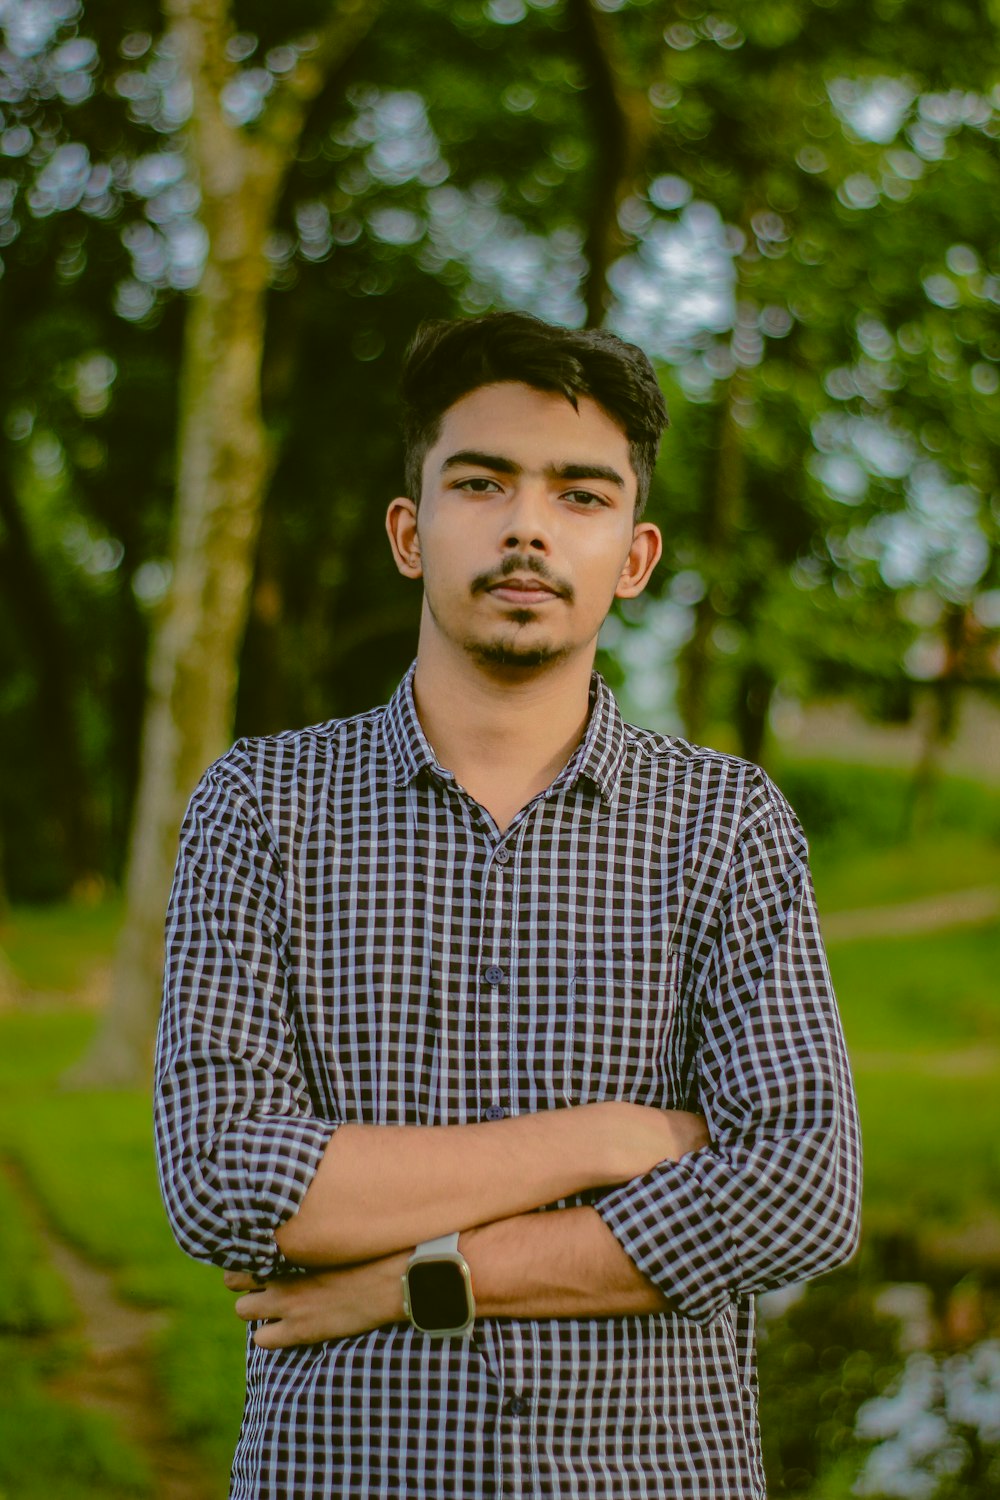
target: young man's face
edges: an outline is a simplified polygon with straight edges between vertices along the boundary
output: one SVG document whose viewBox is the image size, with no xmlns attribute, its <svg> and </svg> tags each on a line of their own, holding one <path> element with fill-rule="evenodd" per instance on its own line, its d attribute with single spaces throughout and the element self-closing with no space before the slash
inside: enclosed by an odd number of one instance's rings
<svg viewBox="0 0 1000 1500">
<path fill-rule="evenodd" d="M 641 593 L 662 549 L 657 527 L 633 521 L 637 484 L 624 431 L 590 398 L 580 398 L 576 410 L 565 397 L 511 381 L 482 387 L 461 398 L 444 414 L 439 438 L 425 458 L 419 514 L 412 500 L 400 499 L 391 504 L 387 522 L 398 566 L 409 577 L 423 577 L 425 626 L 487 666 L 533 668 L 594 649 L 597 633 L 615 597 Z"/>
</svg>

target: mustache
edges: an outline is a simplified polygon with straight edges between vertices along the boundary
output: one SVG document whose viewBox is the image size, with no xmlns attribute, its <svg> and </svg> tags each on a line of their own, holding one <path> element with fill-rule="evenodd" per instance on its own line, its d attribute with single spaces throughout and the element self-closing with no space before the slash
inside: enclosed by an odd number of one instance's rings
<svg viewBox="0 0 1000 1500">
<path fill-rule="evenodd" d="M 472 580 L 471 591 L 474 595 L 488 590 L 514 575 L 534 574 L 551 589 L 569 602 L 573 601 L 574 591 L 571 584 L 555 576 L 541 560 L 534 556 L 511 554 L 495 569 L 478 575 Z"/>
</svg>

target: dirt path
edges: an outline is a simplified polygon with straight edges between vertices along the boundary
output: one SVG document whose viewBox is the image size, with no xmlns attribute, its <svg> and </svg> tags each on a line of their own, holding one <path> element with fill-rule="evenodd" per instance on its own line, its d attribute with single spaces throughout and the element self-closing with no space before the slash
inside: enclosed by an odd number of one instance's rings
<svg viewBox="0 0 1000 1500">
<path fill-rule="evenodd" d="M 982 925 L 1000 917 L 1000 886 L 994 885 L 932 896 L 904 903 L 836 912 L 822 917 L 823 935 L 830 941 L 844 941 L 884 936 L 889 937 L 914 935 L 957 927 Z"/>
<path fill-rule="evenodd" d="M 1 1166 L 22 1207 L 26 1219 L 43 1245 L 53 1267 L 66 1284 L 79 1313 L 78 1331 L 86 1344 L 83 1360 L 47 1383 L 50 1394 L 77 1407 L 111 1416 L 122 1434 L 144 1453 L 155 1479 L 154 1500 L 221 1500 L 217 1490 L 210 1489 L 198 1462 L 181 1441 L 169 1434 L 163 1414 L 163 1397 L 153 1378 L 152 1341 L 167 1325 L 170 1316 L 160 1311 L 140 1308 L 121 1299 L 115 1287 L 113 1274 L 89 1261 L 55 1230 L 26 1175 L 8 1159 Z"/>
</svg>

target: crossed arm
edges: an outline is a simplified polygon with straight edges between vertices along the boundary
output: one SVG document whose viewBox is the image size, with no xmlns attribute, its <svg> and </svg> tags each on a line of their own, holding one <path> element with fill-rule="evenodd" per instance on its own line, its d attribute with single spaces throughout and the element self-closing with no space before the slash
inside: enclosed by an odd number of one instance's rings
<svg viewBox="0 0 1000 1500">
<path fill-rule="evenodd" d="M 242 1293 L 235 1310 L 244 1320 L 264 1320 L 253 1336 L 260 1347 L 282 1347 L 351 1335 L 403 1318 L 401 1278 L 414 1243 L 460 1229 L 460 1248 L 470 1265 L 479 1315 L 527 1318 L 609 1316 L 666 1311 L 670 1303 L 636 1267 L 595 1211 L 586 1206 L 545 1213 L 532 1212 L 557 1198 L 624 1181 L 708 1143 L 702 1117 L 680 1111 L 663 1111 L 621 1102 L 605 1102 L 487 1124 L 439 1127 L 342 1126 L 334 1135 L 297 1213 L 277 1230 L 276 1241 L 286 1259 L 310 1272 L 263 1283 L 244 1273 L 227 1272 L 226 1285 Z"/>
<path fill-rule="evenodd" d="M 279 935 L 268 915 L 285 909 L 281 868 L 246 786 L 224 794 L 209 777 L 189 813 L 171 908 L 166 990 L 157 1061 L 157 1140 L 164 1200 L 179 1244 L 196 1258 L 272 1276 L 266 1287 L 246 1275 L 231 1276 L 241 1317 L 264 1321 L 255 1336 L 261 1345 L 318 1340 L 395 1321 L 402 1313 L 399 1278 L 410 1248 L 422 1240 L 459 1230 L 483 1315 L 530 1317 L 615 1315 L 673 1306 L 684 1317 L 706 1325 L 739 1296 L 815 1276 L 846 1259 L 857 1245 L 860 1178 L 858 1124 L 846 1055 L 819 934 L 801 831 L 768 783 L 752 788 L 718 903 L 718 932 L 683 982 L 696 1059 L 699 1099 L 713 1129 L 710 1147 L 697 1117 L 612 1100 L 486 1124 L 425 1127 L 356 1125 L 317 1116 L 293 1045 Z M 538 1208 L 595 1188 L 594 1206 L 535 1213 Z M 279 1252 L 307 1275 L 281 1276 L 274 1225 Z M 695 1135 L 676 1139 L 670 1132 L 685 1124 Z"/>
</svg>

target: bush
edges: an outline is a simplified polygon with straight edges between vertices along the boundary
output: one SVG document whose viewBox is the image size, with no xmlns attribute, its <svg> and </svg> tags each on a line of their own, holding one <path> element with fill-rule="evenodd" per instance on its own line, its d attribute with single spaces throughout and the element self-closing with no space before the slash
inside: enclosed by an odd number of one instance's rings
<svg viewBox="0 0 1000 1500">
<path fill-rule="evenodd" d="M 793 805 L 811 842 L 857 848 L 888 847 L 906 840 L 912 831 L 914 806 L 914 779 L 911 772 L 899 768 L 826 761 L 789 761 L 776 766 L 773 777 Z M 925 829 L 963 830 L 1000 841 L 1000 789 L 962 778 L 948 777 L 934 788 Z"/>
</svg>

